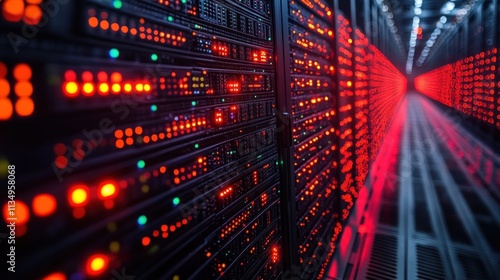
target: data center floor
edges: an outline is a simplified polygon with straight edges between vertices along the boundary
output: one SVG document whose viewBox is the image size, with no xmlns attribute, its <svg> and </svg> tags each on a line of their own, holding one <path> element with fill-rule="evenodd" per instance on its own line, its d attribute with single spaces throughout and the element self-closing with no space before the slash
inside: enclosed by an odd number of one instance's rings
<svg viewBox="0 0 500 280">
<path fill-rule="evenodd" d="M 500 231 L 500 158 L 473 135 L 460 126 L 463 119 L 455 112 L 443 110 L 428 99 L 417 94 L 408 94 L 402 104 L 372 170 L 369 184 L 365 192 L 361 193 L 357 205 L 343 235 L 327 279 L 496 279 L 500 273 L 500 243 L 497 236 Z"/>
</svg>

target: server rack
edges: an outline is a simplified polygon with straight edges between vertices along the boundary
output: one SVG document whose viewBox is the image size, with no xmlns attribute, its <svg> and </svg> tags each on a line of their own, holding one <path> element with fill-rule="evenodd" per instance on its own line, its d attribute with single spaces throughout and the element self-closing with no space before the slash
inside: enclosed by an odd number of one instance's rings
<svg viewBox="0 0 500 280">
<path fill-rule="evenodd" d="M 123 271 L 138 278 L 211 279 L 276 278 L 281 268 L 281 240 L 278 162 L 275 113 L 276 101 L 272 1 L 194 1 L 89 0 L 85 1 L 5 1 L 2 6 L 2 49 L 1 59 L 2 85 L 2 158 L 15 166 L 17 173 L 17 231 L 18 269 L 16 276 L 33 279 L 51 276 L 64 278 L 113 277 L 113 273 Z M 39 31 L 30 39 L 25 30 Z"/>
</svg>

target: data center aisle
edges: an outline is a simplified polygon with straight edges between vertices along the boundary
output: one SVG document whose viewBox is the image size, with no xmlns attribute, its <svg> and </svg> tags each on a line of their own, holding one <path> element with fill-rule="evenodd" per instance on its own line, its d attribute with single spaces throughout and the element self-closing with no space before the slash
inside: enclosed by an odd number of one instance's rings
<svg viewBox="0 0 500 280">
<path fill-rule="evenodd" d="M 500 231 L 500 190 L 498 166 L 499 158 L 472 135 L 459 126 L 462 118 L 451 110 L 446 112 L 425 97 L 413 93 L 407 95 L 401 106 L 372 172 L 372 183 L 368 186 L 370 202 L 363 208 L 360 221 L 353 231 L 358 233 L 342 239 L 338 256 L 349 260 L 345 266 L 332 265 L 328 279 L 496 279 L 500 273 L 500 243 L 497 236 Z M 348 253 L 341 253 L 348 246 Z M 339 267 L 346 267 L 342 272 Z"/>
</svg>

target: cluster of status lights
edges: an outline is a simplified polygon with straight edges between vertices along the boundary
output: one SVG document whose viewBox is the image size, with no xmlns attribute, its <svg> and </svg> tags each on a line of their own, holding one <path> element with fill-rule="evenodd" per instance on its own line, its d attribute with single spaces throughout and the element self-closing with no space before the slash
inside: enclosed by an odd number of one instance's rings
<svg viewBox="0 0 500 280">
<path fill-rule="evenodd" d="M 42 0 L 5 0 L 2 2 L 0 2 L 2 14 L 3 18 L 8 21 L 16 23 L 21 21 L 25 24 L 30 25 L 36 25 L 40 23 L 43 17 L 43 13 L 41 8 Z"/>
<path fill-rule="evenodd" d="M 371 125 L 371 139 L 370 146 L 371 152 L 370 156 L 372 161 L 375 159 L 388 130 L 392 120 L 406 90 L 407 86 L 407 81 L 404 75 L 375 47 L 370 44 L 370 49 L 373 58 L 370 70 L 370 96 L 369 119 L 372 120 Z"/>
<path fill-rule="evenodd" d="M 495 100 L 497 91 L 500 86 L 495 84 L 496 78 L 498 74 L 497 63 L 498 56 L 496 48 L 468 57 L 456 62 L 448 64 L 421 75 L 415 78 L 415 86 L 418 91 L 439 102 L 445 105 L 456 109 L 481 121 L 500 128 L 500 99 Z"/>
<path fill-rule="evenodd" d="M 18 117 L 27 117 L 32 115 L 35 109 L 35 105 L 31 97 L 33 93 L 33 86 L 31 82 L 32 74 L 32 68 L 27 64 L 23 63 L 13 66 L 11 72 L 9 69 L 4 63 L 0 61 L 0 121 L 8 120 L 11 119 L 15 112 Z M 17 98 L 13 105 L 12 98 L 8 98 L 13 95 Z M 14 78 L 10 80 L 15 82 L 9 83 L 9 78 Z"/>
<path fill-rule="evenodd" d="M 340 157 L 339 164 L 340 170 L 339 185 L 342 203 L 340 207 L 342 212 L 341 220 L 347 219 L 349 212 L 352 207 L 358 191 L 355 184 L 356 168 L 355 163 L 356 159 L 355 150 L 355 135 L 356 131 L 355 124 L 359 121 L 356 118 L 356 99 L 363 98 L 362 93 L 358 90 L 358 95 L 355 95 L 356 82 L 355 77 L 355 71 L 359 75 L 365 71 L 360 71 L 363 67 L 356 69 L 352 66 L 358 64 L 362 65 L 360 61 L 356 61 L 355 47 L 353 37 L 353 30 L 348 20 L 342 15 L 338 13 L 337 22 L 339 27 L 338 38 L 337 36 L 339 52 L 338 58 L 339 68 L 339 148 Z M 358 53 L 363 51 L 361 46 L 356 46 Z M 356 40 L 359 44 L 361 40 Z M 360 80 L 358 84 L 363 83 Z"/>
<path fill-rule="evenodd" d="M 174 47 L 183 47 L 187 41 L 186 34 L 183 32 L 169 27 L 151 23 L 142 18 L 134 18 L 128 17 L 123 14 L 118 17 L 114 13 L 110 15 L 107 11 L 103 11 L 99 13 L 93 8 L 88 10 L 88 15 L 87 22 L 89 27 L 93 30 L 100 30 L 103 36 L 114 35 L 125 35 L 128 39 L 145 41 L 157 44 L 168 45 Z M 169 16 L 167 21 L 173 21 L 173 17 Z M 120 24 L 123 22 L 130 22 L 127 24 Z"/>
<path fill-rule="evenodd" d="M 358 189 L 363 186 L 369 170 L 369 128 L 368 124 L 369 104 L 369 82 L 370 74 L 369 69 L 371 60 L 373 59 L 370 51 L 368 38 L 358 29 L 355 30 L 354 55 L 355 55 L 354 76 L 355 81 L 354 86 L 354 90 L 355 100 L 354 104 L 355 110 L 355 121 L 354 125 L 355 133 L 355 158 L 356 174 L 355 179 Z"/>
<path fill-rule="evenodd" d="M 139 94 L 148 94 L 152 92 L 152 86 L 150 82 L 146 80 L 135 81 L 123 80 L 122 74 L 118 72 L 114 72 L 110 73 L 103 71 L 96 73 L 89 71 L 83 71 L 78 75 L 74 70 L 69 70 L 64 73 L 64 78 L 65 80 L 62 86 L 62 90 L 67 97 L 76 97 L 80 95 L 86 97 L 90 97 L 96 95 L 100 95 L 105 96 L 109 95 L 130 94 L 134 93 Z"/>
</svg>

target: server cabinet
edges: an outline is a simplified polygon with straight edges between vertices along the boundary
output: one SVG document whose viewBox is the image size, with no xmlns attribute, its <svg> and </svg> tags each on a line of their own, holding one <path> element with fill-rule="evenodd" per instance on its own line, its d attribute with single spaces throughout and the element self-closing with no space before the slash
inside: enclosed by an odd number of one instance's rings
<svg viewBox="0 0 500 280">
<path fill-rule="evenodd" d="M 15 166 L 15 213 L 3 198 L 4 218 L 16 218 L 16 278 L 37 279 L 51 276 L 55 279 L 112 278 L 123 274 L 142 279 L 268 279 L 277 277 L 281 269 L 281 241 L 279 187 L 275 108 L 276 100 L 271 1 L 259 0 L 221 1 L 203 0 L 142 0 L 28 1 L 9 0 L 1 2 L 0 71 L 0 159 L 3 165 Z"/>
</svg>

